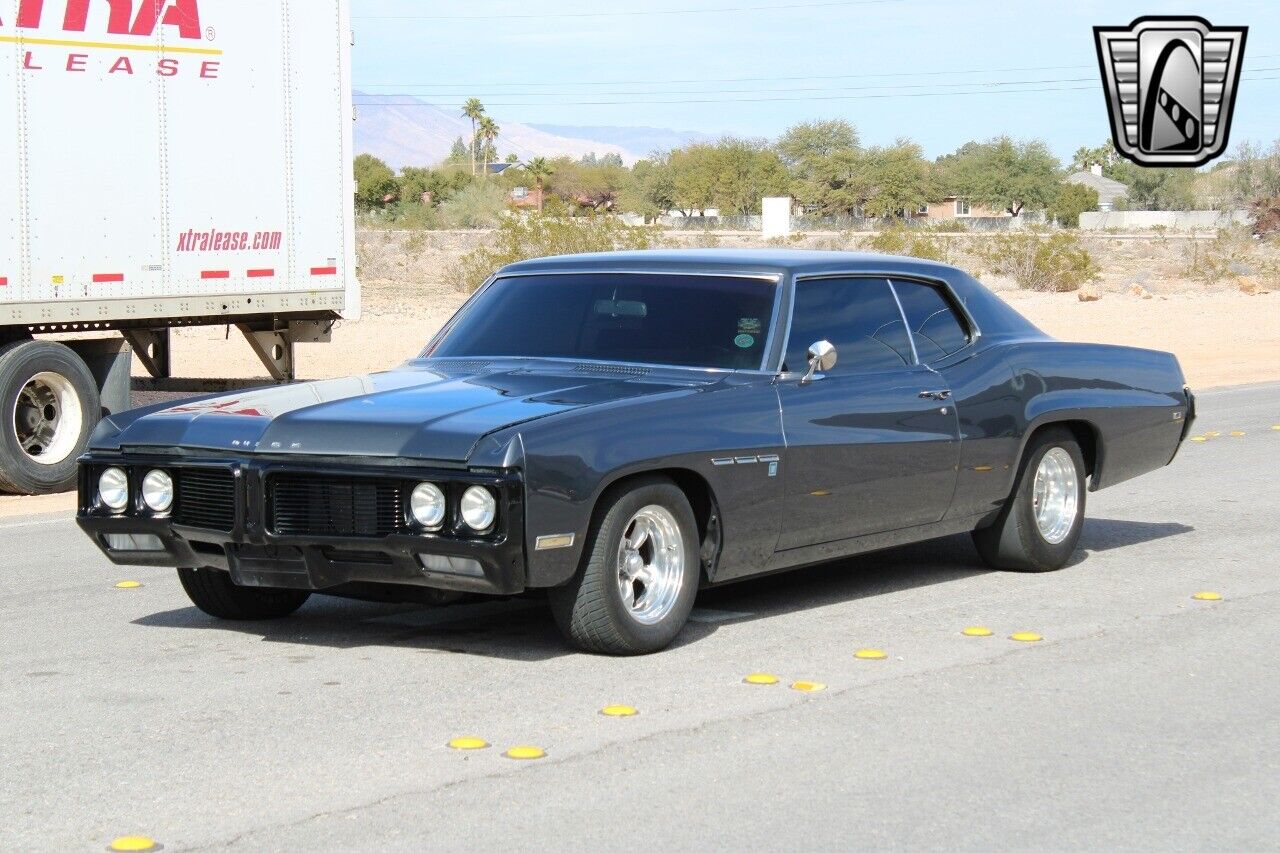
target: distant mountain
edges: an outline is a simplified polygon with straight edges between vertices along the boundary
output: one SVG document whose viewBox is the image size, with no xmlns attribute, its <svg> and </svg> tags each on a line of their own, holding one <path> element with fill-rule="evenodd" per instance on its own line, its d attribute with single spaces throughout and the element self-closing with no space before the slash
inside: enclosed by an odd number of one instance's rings
<svg viewBox="0 0 1280 853">
<path fill-rule="evenodd" d="M 397 171 L 404 166 L 428 166 L 444 161 L 457 137 L 470 137 L 471 122 L 454 109 L 444 109 L 409 96 L 384 94 L 373 96 L 356 91 L 355 153 L 372 153 Z M 599 155 L 617 153 L 629 165 L 640 157 L 624 146 L 598 140 L 558 134 L 538 127 L 503 120 L 500 116 L 494 116 L 502 131 L 496 145 L 501 157 L 514 152 L 522 161 L 539 156 L 551 157 L 565 155 L 577 158 L 593 152 Z"/>
<path fill-rule="evenodd" d="M 614 145 L 635 153 L 641 157 L 646 157 L 655 151 L 664 152 L 693 143 L 715 141 L 718 137 L 709 134 L 693 131 L 681 131 L 662 128 L 645 127 L 577 126 L 535 123 L 530 126 L 538 130 L 559 136 L 590 140 L 607 145 Z"/>
</svg>

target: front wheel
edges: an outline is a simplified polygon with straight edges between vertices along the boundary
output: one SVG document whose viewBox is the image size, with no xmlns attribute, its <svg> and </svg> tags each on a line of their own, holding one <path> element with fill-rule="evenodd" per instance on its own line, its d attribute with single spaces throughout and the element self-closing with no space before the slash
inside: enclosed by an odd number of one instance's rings
<svg viewBox="0 0 1280 853">
<path fill-rule="evenodd" d="M 265 620 L 281 618 L 293 614 L 309 597 L 310 593 L 302 590 L 274 589 L 238 586 L 232 582 L 229 573 L 209 568 L 178 568 L 179 580 L 194 605 L 206 614 L 226 620 Z"/>
<path fill-rule="evenodd" d="M 664 478 L 646 478 L 605 496 L 587 542 L 580 571 L 568 585 L 549 591 L 552 612 L 565 637 L 582 650 L 613 655 L 633 655 L 654 652 L 666 647 L 684 627 L 696 596 L 700 564 L 696 520 L 684 492 Z"/>
<path fill-rule="evenodd" d="M 1025 454 L 1016 488 L 994 523 L 973 533 L 973 540 L 983 560 L 994 569 L 1030 572 L 1054 571 L 1063 567 L 1075 551 L 1081 533 L 1085 510 L 1086 472 L 1081 450 L 1073 435 L 1064 428 L 1050 428 L 1034 436 Z"/>
</svg>

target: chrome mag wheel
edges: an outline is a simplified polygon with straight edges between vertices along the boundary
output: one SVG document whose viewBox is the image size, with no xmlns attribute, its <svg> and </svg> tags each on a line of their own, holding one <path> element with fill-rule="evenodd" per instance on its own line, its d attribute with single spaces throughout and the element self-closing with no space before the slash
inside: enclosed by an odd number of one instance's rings
<svg viewBox="0 0 1280 853">
<path fill-rule="evenodd" d="M 662 506 L 654 504 L 643 507 L 633 515 L 627 524 L 617 552 L 617 582 L 623 605 L 631 617 L 641 624 L 652 625 L 660 622 L 670 614 L 679 596 L 684 574 L 685 548 L 679 525 L 672 513 Z"/>
<path fill-rule="evenodd" d="M 44 465 L 55 465 L 66 460 L 76 448 L 79 440 L 83 416 L 81 402 L 70 380 L 56 373 L 42 372 L 32 377 L 19 392 L 13 412 L 12 429 L 19 445 L 31 461 Z"/>
<path fill-rule="evenodd" d="M 1057 545 L 1064 541 L 1071 532 L 1075 524 L 1080 494 L 1080 485 L 1076 467 L 1070 454 L 1062 447 L 1053 447 L 1043 455 L 1036 470 L 1033 488 L 1033 512 L 1040 535 L 1050 544 Z"/>
</svg>

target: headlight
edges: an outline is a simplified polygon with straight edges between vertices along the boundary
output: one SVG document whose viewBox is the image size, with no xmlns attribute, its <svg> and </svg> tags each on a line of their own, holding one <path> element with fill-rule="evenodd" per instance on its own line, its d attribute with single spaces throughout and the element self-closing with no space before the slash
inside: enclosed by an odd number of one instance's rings
<svg viewBox="0 0 1280 853">
<path fill-rule="evenodd" d="M 171 476 L 163 470 L 153 470 L 147 474 L 143 481 L 141 490 L 144 503 L 153 511 L 159 513 L 168 511 L 172 507 L 174 496 L 174 488 Z"/>
<path fill-rule="evenodd" d="M 486 488 L 479 486 L 472 486 L 465 491 L 460 503 L 460 509 L 463 520 L 472 529 L 478 531 L 486 530 L 493 525 L 496 515 L 496 501 L 492 493 Z"/>
<path fill-rule="evenodd" d="M 122 468 L 112 467 L 103 471 L 99 480 L 99 499 L 103 505 L 114 511 L 122 511 L 127 507 L 129 498 L 128 476 Z"/>
<path fill-rule="evenodd" d="M 446 499 L 440 488 L 433 483 L 425 482 L 416 486 L 410 496 L 410 511 L 413 518 L 417 523 L 430 530 L 438 529 L 444 521 L 446 509 Z"/>
</svg>

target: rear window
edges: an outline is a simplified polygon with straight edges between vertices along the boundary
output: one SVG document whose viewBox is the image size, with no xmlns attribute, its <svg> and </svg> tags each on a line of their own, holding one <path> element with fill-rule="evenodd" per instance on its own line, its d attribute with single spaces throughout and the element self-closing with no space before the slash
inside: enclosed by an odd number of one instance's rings
<svg viewBox="0 0 1280 853">
<path fill-rule="evenodd" d="M 435 357 L 545 357 L 733 369 L 760 369 L 771 325 L 776 286 L 772 280 L 672 274 L 593 273 L 504 277 L 496 281 L 475 299 L 431 354 Z"/>
<path fill-rule="evenodd" d="M 922 283 L 894 279 L 892 284 L 900 302 L 914 341 L 919 360 L 926 364 L 939 360 L 961 349 L 969 343 L 969 335 L 947 299 L 938 288 Z"/>
</svg>

